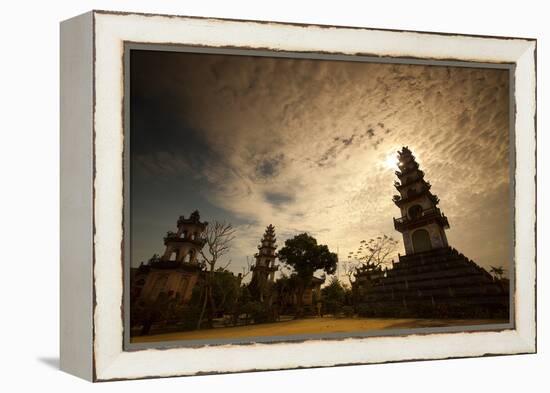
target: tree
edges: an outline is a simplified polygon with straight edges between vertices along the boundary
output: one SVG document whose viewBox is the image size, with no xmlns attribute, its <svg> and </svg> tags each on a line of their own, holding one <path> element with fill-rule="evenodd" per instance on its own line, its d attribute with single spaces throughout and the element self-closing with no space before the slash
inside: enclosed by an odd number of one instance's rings
<svg viewBox="0 0 550 393">
<path fill-rule="evenodd" d="M 296 274 L 287 274 L 286 272 L 282 272 L 282 275 L 275 281 L 274 285 L 274 289 L 276 292 L 277 305 L 280 312 L 284 312 L 288 311 L 288 306 L 292 304 L 293 295 L 297 292 L 298 283 L 298 279 Z"/>
<path fill-rule="evenodd" d="M 350 252 L 348 256 L 348 260 L 344 265 L 344 271 L 350 282 L 353 285 L 352 278 L 358 270 L 367 271 L 372 271 L 379 270 L 390 262 L 397 249 L 398 241 L 384 234 L 383 236 L 378 236 L 367 241 L 362 239 L 358 248 L 355 252 Z"/>
<path fill-rule="evenodd" d="M 224 314 L 227 312 L 232 312 L 240 294 L 241 278 L 235 275 L 231 272 L 221 267 L 216 270 L 212 280 L 212 294 L 217 311 Z"/>
<path fill-rule="evenodd" d="M 213 294 L 213 285 L 216 266 L 221 257 L 227 254 L 230 250 L 231 243 L 235 238 L 235 230 L 230 223 L 215 221 L 207 226 L 204 235 L 204 240 L 205 244 L 200 253 L 207 268 L 202 309 L 197 324 L 197 329 L 200 329 L 208 305 L 209 309 L 208 318 L 210 326 L 212 322 L 216 309 L 215 300 Z M 231 262 L 230 260 L 223 268 L 227 268 Z"/>
<path fill-rule="evenodd" d="M 328 274 L 333 274 L 336 270 L 338 259 L 337 254 L 330 252 L 327 246 L 317 244 L 317 240 L 305 232 L 285 241 L 285 246 L 279 251 L 278 256 L 280 261 L 294 270 L 298 279 L 297 298 L 297 316 L 303 315 L 303 295 L 306 289 L 311 283 L 314 273 L 318 270 L 322 270 Z"/>
<path fill-rule="evenodd" d="M 504 274 L 505 270 L 502 266 L 490 266 L 490 273 L 492 273 L 497 280 L 501 280 Z"/>
<path fill-rule="evenodd" d="M 242 284 L 243 280 L 252 272 L 252 264 L 248 255 L 246 258 L 247 262 L 245 267 L 241 267 L 242 271 L 238 276 L 239 280 L 238 290 L 231 312 L 232 315 L 231 322 L 234 326 L 239 322 L 239 318 L 242 312 L 243 306 L 250 301 L 250 293 L 247 284 Z"/>
<path fill-rule="evenodd" d="M 333 277 L 328 285 L 321 290 L 325 311 L 330 314 L 337 314 L 341 311 L 344 304 L 346 295 L 346 291 L 337 277 Z"/>
</svg>

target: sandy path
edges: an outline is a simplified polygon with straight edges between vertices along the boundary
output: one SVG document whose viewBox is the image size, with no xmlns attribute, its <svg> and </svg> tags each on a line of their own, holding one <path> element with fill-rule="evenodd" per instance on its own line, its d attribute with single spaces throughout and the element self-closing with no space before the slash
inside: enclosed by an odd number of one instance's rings
<svg viewBox="0 0 550 393">
<path fill-rule="evenodd" d="M 447 326 L 457 326 L 503 323 L 507 321 L 495 320 L 453 320 L 378 318 L 340 318 L 326 317 L 322 318 L 301 319 L 282 322 L 243 326 L 173 333 L 135 337 L 130 341 L 134 343 L 184 340 L 240 338 L 244 337 L 265 336 L 280 336 L 306 334 L 319 334 L 352 332 L 398 328 L 440 327 Z"/>
</svg>

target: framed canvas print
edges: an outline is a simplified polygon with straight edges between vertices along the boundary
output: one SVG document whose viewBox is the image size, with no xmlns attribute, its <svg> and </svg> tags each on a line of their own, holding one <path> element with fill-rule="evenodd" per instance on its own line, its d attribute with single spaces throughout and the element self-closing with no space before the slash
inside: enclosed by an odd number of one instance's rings
<svg viewBox="0 0 550 393">
<path fill-rule="evenodd" d="M 536 165 L 536 43 L 535 39 L 478 36 L 93 11 L 61 23 L 61 369 L 92 381 L 205 374 L 526 353 L 536 352 Z"/>
</svg>

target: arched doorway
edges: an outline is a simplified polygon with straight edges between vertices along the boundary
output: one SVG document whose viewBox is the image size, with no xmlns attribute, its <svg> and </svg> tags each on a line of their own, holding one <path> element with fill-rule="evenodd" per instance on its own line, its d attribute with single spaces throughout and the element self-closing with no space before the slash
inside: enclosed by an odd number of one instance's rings
<svg viewBox="0 0 550 393">
<path fill-rule="evenodd" d="M 413 244 L 414 252 L 421 252 L 431 250 L 432 246 L 429 234 L 427 230 L 423 229 L 419 229 L 412 234 L 412 240 Z"/>
</svg>

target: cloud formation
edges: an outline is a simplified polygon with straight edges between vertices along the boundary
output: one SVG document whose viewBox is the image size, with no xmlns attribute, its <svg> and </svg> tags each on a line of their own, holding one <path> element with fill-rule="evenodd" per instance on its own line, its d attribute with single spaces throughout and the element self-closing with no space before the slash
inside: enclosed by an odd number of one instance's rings
<svg viewBox="0 0 550 393">
<path fill-rule="evenodd" d="M 334 251 L 339 250 L 342 259 L 364 239 L 383 234 L 401 237 L 393 228 L 392 217 L 400 215 L 392 201 L 394 172 L 389 160 L 402 145 L 409 145 L 432 185 L 451 224 L 448 236 L 450 244 L 483 266 L 503 265 L 508 269 L 510 236 L 509 127 L 509 76 L 507 71 L 490 69 L 287 59 L 278 58 L 138 51 L 132 57 L 132 131 L 131 140 L 133 197 L 137 206 L 133 212 L 133 264 L 161 250 L 163 232 L 172 228 L 177 217 L 200 207 L 204 219 L 230 221 L 237 226 L 238 236 L 231 254 L 233 269 L 238 272 L 254 252 L 266 226 L 272 222 L 282 245 L 284 239 L 303 231 L 309 232 Z"/>
</svg>

